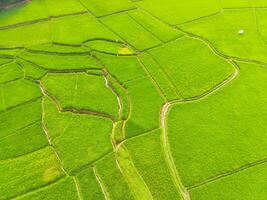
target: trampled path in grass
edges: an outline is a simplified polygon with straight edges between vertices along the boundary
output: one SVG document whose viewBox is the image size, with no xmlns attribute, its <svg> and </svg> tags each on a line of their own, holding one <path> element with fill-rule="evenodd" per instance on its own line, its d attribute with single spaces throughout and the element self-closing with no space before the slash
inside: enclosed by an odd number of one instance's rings
<svg viewBox="0 0 267 200">
<path fill-rule="evenodd" d="M 34 0 L 24 4 L 0 10 L 0 187 L 0 199 L 139 199 L 182 199 L 186 200 L 203 199 L 264 199 L 266 195 L 266 132 L 265 128 L 266 98 L 265 90 L 266 78 L 266 46 L 267 28 L 265 23 L 267 3 L 261 0 L 213 1 L 207 0 L 180 2 L 169 0 L 163 2 L 155 0 L 127 1 L 70 0 L 64 1 Z"/>
</svg>

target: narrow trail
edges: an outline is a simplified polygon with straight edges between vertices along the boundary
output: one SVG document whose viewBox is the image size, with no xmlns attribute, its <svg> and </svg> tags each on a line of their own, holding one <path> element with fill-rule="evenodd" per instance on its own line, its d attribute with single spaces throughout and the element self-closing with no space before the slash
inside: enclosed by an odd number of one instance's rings
<svg viewBox="0 0 267 200">
<path fill-rule="evenodd" d="M 94 174 L 97 181 L 100 187 L 103 194 L 105 200 L 109 200 L 112 198 L 109 197 L 107 192 L 105 188 L 103 183 L 102 182 L 101 178 L 100 178 L 98 173 L 97 172 L 96 168 L 94 165 L 93 170 Z"/>
<path fill-rule="evenodd" d="M 80 186 L 78 180 L 74 175 L 73 177 L 72 177 L 75 184 L 78 196 L 79 200 L 83 200 L 83 199 Z"/>
<path fill-rule="evenodd" d="M 166 125 L 167 115 L 172 106 L 179 104 L 201 100 L 205 98 L 219 90 L 230 82 L 234 79 L 236 78 L 239 73 L 239 68 L 237 65 L 233 64 L 235 67 L 235 69 L 232 75 L 222 82 L 206 92 L 198 96 L 190 98 L 178 100 L 171 101 L 164 104 L 161 110 L 160 120 L 162 129 L 163 129 L 162 140 L 163 149 L 165 153 L 165 157 L 170 169 L 175 184 L 181 193 L 183 197 L 184 200 L 190 200 L 190 195 L 187 189 L 183 185 L 178 172 L 173 158 L 172 155 L 168 138 L 167 126 Z"/>
<path fill-rule="evenodd" d="M 117 143 L 114 137 L 114 127 L 116 126 L 116 122 L 114 122 L 112 132 L 110 138 L 113 147 L 113 151 L 115 154 L 115 158 L 116 164 L 122 176 L 123 176 L 132 192 L 136 199 L 150 200 L 154 200 L 153 199 L 152 195 L 148 187 L 142 177 L 137 170 L 134 165 L 131 159 L 129 158 L 130 159 L 125 158 L 125 152 L 127 152 L 128 154 L 126 147 L 123 147 L 123 142 L 126 140 L 124 140 L 118 144 Z M 119 120 L 122 120 L 122 111 L 123 107 L 122 103 L 123 103 L 119 93 L 116 91 L 108 77 L 109 75 L 108 71 L 104 68 L 103 71 L 105 82 L 106 87 L 111 90 L 116 97 L 117 97 L 118 103 Z M 140 194 L 140 187 L 142 192 Z M 104 194 L 105 196 L 104 190 L 102 190 Z M 99 175 L 98 178 L 100 178 Z M 101 183 L 100 181 L 99 184 Z"/>
<path fill-rule="evenodd" d="M 83 200 L 81 194 L 80 187 L 79 185 L 76 177 L 69 174 L 66 169 L 65 170 L 64 164 L 59 155 L 55 147 L 52 142 L 52 139 L 47 128 L 45 124 L 45 117 L 44 102 L 44 98 L 46 95 L 44 88 L 43 88 L 40 83 L 40 85 L 39 85 L 43 95 L 41 104 L 42 116 L 41 121 L 43 130 L 44 130 L 46 137 L 48 141 L 49 147 L 50 145 L 52 149 L 58 161 L 59 161 L 60 167 L 63 172 L 67 177 L 71 177 L 73 180 L 74 181 L 77 192 L 79 199 L 79 200 Z"/>
<path fill-rule="evenodd" d="M 60 105 L 59 101 L 50 93 L 46 90 L 45 89 L 41 82 L 39 83 L 42 93 L 45 95 L 43 96 L 48 96 L 53 102 L 56 106 L 58 110 L 59 111 L 63 113 L 66 112 L 84 115 L 90 115 L 92 116 L 105 118 L 111 120 L 113 122 L 115 121 L 115 117 L 111 115 L 106 113 L 98 112 L 86 109 L 81 109 L 69 108 L 65 108 L 63 109 Z"/>
</svg>

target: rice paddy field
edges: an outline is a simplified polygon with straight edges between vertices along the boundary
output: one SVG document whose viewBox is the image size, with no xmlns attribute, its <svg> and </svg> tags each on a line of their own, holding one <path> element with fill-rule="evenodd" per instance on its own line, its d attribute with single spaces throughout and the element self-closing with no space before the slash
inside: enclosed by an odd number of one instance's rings
<svg viewBox="0 0 267 200">
<path fill-rule="evenodd" d="M 206 200 L 267 200 L 267 0 L 78 0 L 36 0 L 16 1 L 0 0 L 0 200 Z"/>
</svg>

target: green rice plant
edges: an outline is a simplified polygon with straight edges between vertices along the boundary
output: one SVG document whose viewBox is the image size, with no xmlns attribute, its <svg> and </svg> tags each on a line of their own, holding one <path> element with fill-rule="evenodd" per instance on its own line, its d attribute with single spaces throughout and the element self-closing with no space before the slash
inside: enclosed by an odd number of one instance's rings
<svg viewBox="0 0 267 200">
<path fill-rule="evenodd" d="M 108 115 L 113 118 L 118 118 L 119 112 L 119 107 L 117 98 L 110 88 L 105 85 L 105 80 L 103 76 L 90 75 L 86 73 L 55 73 L 46 75 L 41 81 L 44 88 L 47 92 L 57 100 L 60 106 L 64 110 L 68 109 L 70 110 L 74 109 L 81 110 L 88 110 L 88 112 L 98 112 L 99 114 Z"/>
<path fill-rule="evenodd" d="M 58 108 L 54 102 L 52 100 L 45 96 L 43 101 L 42 103 L 43 108 L 42 112 L 44 113 L 43 121 L 44 125 L 47 129 L 49 131 L 49 135 L 51 139 L 52 140 L 60 135 L 65 130 L 67 125 L 71 122 L 72 117 L 73 117 L 71 113 L 65 112 L 59 112 Z"/>
<path fill-rule="evenodd" d="M 75 54 L 71 55 L 67 54 L 56 54 L 50 53 L 52 54 L 40 53 L 33 53 L 25 51 L 22 51 L 18 56 L 23 59 L 27 61 L 29 61 L 45 69 L 61 70 L 78 69 L 99 68 L 100 68 L 100 65 L 97 60 L 88 54 L 89 55 L 83 55 Z"/>
<path fill-rule="evenodd" d="M 158 39 L 164 42 L 167 42 L 175 39 L 182 36 L 184 34 L 182 33 L 176 29 L 171 27 L 164 23 L 159 20 L 160 19 L 155 18 L 146 12 L 141 10 L 142 9 L 138 9 L 129 12 L 129 15 L 147 30 L 151 31 Z"/>
<path fill-rule="evenodd" d="M 76 13 L 85 12 L 86 10 L 79 1 L 73 0 L 56 0 L 58 1 L 50 0 L 44 0 L 43 2 L 43 6 L 45 6 L 45 9 L 42 10 L 46 10 L 49 16 L 58 16 L 65 15 L 73 13 Z"/>
<path fill-rule="evenodd" d="M 216 16 L 210 17 L 180 26 L 183 30 L 197 35 L 210 41 L 214 47 L 220 51 L 221 53 L 231 57 L 237 57 L 242 59 L 251 60 L 256 60 L 262 62 L 267 62 L 267 56 L 266 44 L 259 35 L 257 26 L 255 20 L 255 12 L 251 9 L 235 9 L 224 11 Z M 254 48 L 250 47 L 254 46 Z"/>
<path fill-rule="evenodd" d="M 20 59 L 18 59 L 16 63 L 17 63 L 23 68 L 25 75 L 25 77 L 38 80 L 42 78 L 47 72 L 48 71 L 44 69 L 39 66 L 36 65 L 30 62 Z"/>
<path fill-rule="evenodd" d="M 10 29 L 6 29 L 0 30 L 0 40 L 1 42 L 0 47 L 19 47 L 28 46 L 47 43 L 51 41 L 51 35 L 49 26 L 49 22 L 41 22 L 39 23 L 22 26 L 16 27 Z"/>
<path fill-rule="evenodd" d="M 189 38 L 188 37 L 184 37 L 159 47 L 148 51 L 152 56 L 159 64 L 170 78 L 176 88 L 184 98 L 194 97 L 202 94 L 209 90 L 223 81 L 229 77 L 234 71 L 234 67 L 228 62 L 215 54 L 210 50 L 206 44 L 198 40 Z"/>
<path fill-rule="evenodd" d="M 253 0 L 252 4 L 257 7 L 266 7 L 267 6 L 267 2 L 264 0 Z"/>
<path fill-rule="evenodd" d="M 119 119 L 124 120 L 125 120 L 128 118 L 130 107 L 130 98 L 128 94 L 127 89 L 117 80 L 112 76 L 109 73 L 106 77 L 107 80 L 111 88 L 112 87 L 114 91 L 115 92 L 119 102 L 117 103 L 121 104 L 119 106 Z"/>
<path fill-rule="evenodd" d="M 0 57 L 0 70 L 2 66 L 10 62 L 12 62 L 12 59 L 3 57 L 4 58 Z M 0 53 L 1 55 L 1 51 L 0 49 Z"/>
<path fill-rule="evenodd" d="M 44 8 L 43 0 L 32 0 L 31 2 L 12 7 L 9 9 L 1 9 L 0 12 L 0 19 L 1 17 L 0 23 L 0 27 L 12 25 L 26 22 L 39 20 L 48 17 L 47 11 Z"/>
<path fill-rule="evenodd" d="M 116 158 L 117 164 L 119 168 L 123 174 L 136 200 L 137 199 L 144 200 L 153 199 L 152 195 L 149 189 L 141 176 L 136 169 L 132 161 L 131 156 L 128 151 L 126 147 L 124 145 L 120 145 L 116 154 Z"/>
<path fill-rule="evenodd" d="M 92 168 L 89 168 L 82 171 L 77 174 L 78 184 L 79 184 L 82 196 L 83 199 L 87 199 L 92 200 L 96 199 L 99 200 L 104 200 L 105 198 L 102 190 L 99 184 Z"/>
<path fill-rule="evenodd" d="M 252 7 L 252 4 L 250 0 L 234 0 L 236 1 L 228 0 L 222 0 L 222 4 L 223 8 L 240 8 L 244 7 L 244 8 L 248 7 Z"/>
<path fill-rule="evenodd" d="M 167 128 L 169 141 L 172 154 L 179 174 L 184 185 L 189 187 L 200 184 L 208 180 L 226 173 L 228 173 L 241 167 L 249 166 L 253 163 L 266 158 L 266 145 L 267 141 L 266 133 L 267 133 L 265 124 L 266 116 L 265 114 L 267 107 L 265 87 L 267 78 L 266 68 L 255 64 L 250 64 L 240 63 L 240 74 L 226 86 L 206 98 L 186 103 L 178 103 L 172 107 L 167 119 Z"/>
<path fill-rule="evenodd" d="M 265 23 L 267 19 L 266 15 L 267 13 L 265 9 L 257 9 L 256 11 L 255 9 L 257 19 L 258 27 L 260 36 L 265 40 L 266 43 L 267 41 L 267 27 L 266 23 Z"/>
<path fill-rule="evenodd" d="M 151 13 L 165 22 L 174 25 L 182 23 L 203 17 L 204 16 L 210 15 L 215 13 L 219 11 L 220 9 L 220 1 L 218 0 L 197 0 L 199 1 L 192 0 L 184 1 L 182 2 L 174 0 L 166 0 L 163 2 L 160 0 L 143 0 L 145 1 L 140 1 L 136 3 L 141 6 L 144 9 Z"/>
<path fill-rule="evenodd" d="M 4 112 L 0 112 L 0 137 L 2 138 L 7 136 L 23 128 L 28 126 L 33 123 L 41 119 L 41 104 L 40 100 L 36 100 L 36 101 L 26 104 L 19 106 Z"/>
<path fill-rule="evenodd" d="M 81 0 L 81 1 L 94 15 L 99 17 L 100 16 L 109 15 L 113 13 L 121 12 L 122 11 L 131 9 L 135 8 L 134 4 L 129 0 L 117 0 L 114 2 L 115 1 L 103 0 Z"/>
<path fill-rule="evenodd" d="M 0 178 L 0 194 L 1 198 L 5 199 L 9 199 L 20 195 L 35 189 L 39 188 L 55 181 L 62 177 L 63 173 L 60 167 L 60 164 L 54 152 L 51 147 L 47 147 L 27 155 L 14 159 L 3 161 L 1 161 L 0 170 L 1 175 Z"/>
<path fill-rule="evenodd" d="M 59 53 L 65 54 L 63 53 L 70 54 L 83 54 L 88 53 L 89 56 L 91 49 L 87 47 L 81 46 L 74 46 L 62 45 L 47 43 L 48 44 L 43 44 L 27 47 L 26 51 L 28 51 L 34 53 L 56 53 L 54 54 Z"/>
<path fill-rule="evenodd" d="M 0 84 L 6 83 L 12 81 L 19 79 L 21 79 L 23 76 L 23 72 L 21 68 L 18 64 L 14 63 L 9 63 L 11 64 L 7 64 L 0 66 L 0 75 L 1 73 L 0 80 Z"/>
<path fill-rule="evenodd" d="M 160 65 L 148 54 L 143 54 L 138 58 L 140 58 L 140 62 L 143 64 L 145 69 L 157 84 L 160 89 L 163 93 L 167 100 L 181 99 L 181 95 L 180 93 L 173 82 L 168 75 Z"/>
<path fill-rule="evenodd" d="M 192 189 L 190 193 L 192 198 L 191 199 L 203 200 L 210 199 L 216 200 L 227 199 L 238 199 L 242 198 L 242 200 L 252 200 L 250 199 L 264 200 L 266 196 L 267 178 L 267 164 L 260 164 L 262 165 L 255 166 L 233 174 L 228 176 L 226 176 L 221 179 L 196 188 Z"/>
<path fill-rule="evenodd" d="M 146 75 L 141 66 L 137 58 L 133 56 L 118 56 L 108 55 L 101 53 L 94 53 L 108 71 L 108 72 L 121 82 L 121 83 L 143 77 Z"/>
<path fill-rule="evenodd" d="M 0 49 L 0 56 L 4 56 L 2 57 L 4 58 L 0 57 L 0 63 L 1 65 L 4 60 L 9 60 L 9 62 L 12 58 L 12 57 L 16 55 L 20 50 L 19 48 L 2 48 L 4 49 Z"/>
<path fill-rule="evenodd" d="M 118 36 L 117 36 L 107 28 L 100 23 L 95 17 L 90 14 L 82 14 L 84 15 L 70 16 L 62 18 L 52 19 L 52 41 L 57 43 L 70 44 L 80 44 L 89 40 L 100 39 L 107 40 L 111 40 L 115 41 L 119 40 Z M 76 27 L 78 26 L 79 28 Z"/>
<path fill-rule="evenodd" d="M 24 103 L 38 98 L 42 96 L 40 89 L 36 84 L 31 82 L 32 81 L 24 80 L 18 80 L 13 82 L 7 83 L 1 86 L 2 96 L 4 102 L 4 106 L 2 110 L 3 112 L 3 109 L 7 109 Z"/>
<path fill-rule="evenodd" d="M 123 144 L 128 150 L 129 154 L 136 169 L 145 182 L 152 195 L 154 200 L 162 200 L 167 199 L 165 200 L 176 199 L 182 199 L 180 194 L 175 186 L 168 168 L 168 166 L 165 160 L 164 153 L 161 146 L 161 129 L 157 129 L 146 134 L 135 137 L 128 140 Z"/>
<path fill-rule="evenodd" d="M 162 43 L 161 42 L 161 41 L 154 36 L 151 32 L 147 30 L 127 14 L 117 14 L 115 15 L 110 16 L 102 18 L 101 17 L 101 21 L 113 31 L 126 41 L 126 42 L 134 47 L 139 50 L 142 50 L 156 46 Z"/>
<path fill-rule="evenodd" d="M 111 154 L 103 158 L 96 163 L 95 169 L 95 173 L 98 178 L 98 180 L 102 186 L 105 192 L 106 198 L 111 199 L 118 199 L 131 200 L 135 199 L 126 180 L 124 176 L 121 171 L 120 171 L 116 162 L 116 158 L 114 153 Z"/>
<path fill-rule="evenodd" d="M 130 47 L 123 43 L 122 42 L 114 41 L 103 40 L 99 39 L 100 40 L 94 40 L 86 42 L 84 45 L 89 47 L 94 51 L 100 52 L 113 55 L 121 55 L 119 54 L 126 55 L 130 55 L 134 54 L 134 50 L 130 48 Z"/>
<path fill-rule="evenodd" d="M 47 139 L 43 130 L 42 127 L 41 123 L 39 121 L 35 123 L 28 125 L 28 126 L 16 131 L 9 135 L 0 139 L 0 160 L 9 159 L 7 158 L 12 158 L 24 155 L 42 148 L 46 146 L 48 144 Z"/>
<path fill-rule="evenodd" d="M 112 123 L 110 120 L 100 117 L 92 115 L 85 114 L 64 113 L 60 113 L 60 111 L 56 111 L 59 113 L 49 113 L 49 111 L 56 112 L 51 108 L 45 108 L 48 106 L 52 106 L 56 107 L 52 100 L 45 96 L 44 101 L 44 105 L 45 115 L 48 115 L 49 120 L 45 120 L 45 124 L 48 131 L 49 135 L 51 135 L 51 141 L 58 153 L 64 164 L 65 169 L 69 172 L 73 172 L 77 171 L 82 167 L 96 160 L 111 150 L 112 146 L 110 140 L 110 136 L 112 129 Z M 51 125 L 48 123 L 53 122 Z"/>
<path fill-rule="evenodd" d="M 44 187 L 21 196 L 15 199 L 22 200 L 36 200 L 40 199 L 44 200 L 59 199 L 78 200 L 79 200 L 79 195 L 78 197 L 76 186 L 72 177 L 68 177 L 57 181 L 56 182 Z"/>
<path fill-rule="evenodd" d="M 164 102 L 163 98 L 160 95 L 156 87 L 152 84 L 150 79 L 147 77 L 135 80 L 128 82 L 125 84 L 130 96 L 131 107 L 129 119 L 127 121 L 125 128 L 126 137 L 132 137 L 141 133 L 143 133 L 156 128 L 159 127 L 159 121 L 160 121 L 159 117 L 161 108 Z"/>
</svg>

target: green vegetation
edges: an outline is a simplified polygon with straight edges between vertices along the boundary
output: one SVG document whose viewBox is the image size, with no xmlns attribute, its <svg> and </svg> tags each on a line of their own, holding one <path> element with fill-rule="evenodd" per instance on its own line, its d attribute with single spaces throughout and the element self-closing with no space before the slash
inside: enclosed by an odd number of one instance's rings
<svg viewBox="0 0 267 200">
<path fill-rule="evenodd" d="M 48 147 L 43 149 L 42 149 L 30 154 L 14 159 L 3 161 L 1 161 L 0 172 L 1 172 L 0 185 L 0 192 L 1 198 L 6 199 L 17 196 L 30 191 L 46 185 L 59 179 L 63 174 L 63 173 L 60 167 L 60 164 L 52 149 Z"/>
<path fill-rule="evenodd" d="M 266 110 L 266 94 L 264 90 L 267 79 L 266 68 L 256 65 L 240 63 L 240 75 L 235 78 L 232 82 L 214 94 L 200 101 L 196 101 L 191 103 L 179 103 L 172 108 L 168 117 L 169 142 L 171 147 L 174 159 L 183 182 L 187 186 L 193 186 L 213 177 L 226 173 L 242 166 L 264 159 L 266 155 L 266 128 L 264 125 L 266 118 L 265 114 Z M 181 122 L 178 125 L 177 121 Z"/>
<path fill-rule="evenodd" d="M 116 2 L 113 2 L 109 0 L 101 0 L 103 1 L 95 0 L 81 0 L 81 1 L 87 8 L 89 10 L 96 16 L 101 16 L 108 15 L 113 13 L 120 12 L 125 10 L 129 10 L 135 8 L 134 4 L 129 0 L 116 0 Z"/>
<path fill-rule="evenodd" d="M 106 17 L 102 19 L 102 22 L 106 25 L 113 31 L 117 34 L 127 42 L 134 47 L 139 50 L 143 50 L 155 46 L 159 45 L 161 43 L 160 40 L 155 37 L 151 32 L 147 30 L 141 25 L 127 14 L 116 14 L 118 15 L 114 15 Z"/>
<path fill-rule="evenodd" d="M 266 0 L 189 0 L 185 1 L 169 0 L 44 0 L 0 0 L 0 200 L 141 200 L 266 200 L 267 177 L 267 91 L 267 5 Z"/>
<path fill-rule="evenodd" d="M 148 133 L 149 133 L 129 140 L 125 143 L 125 147 L 127 147 L 128 151 L 131 156 L 134 165 L 145 182 L 153 197 L 153 199 L 165 200 L 172 199 L 180 199 L 180 195 L 175 186 L 168 170 L 167 164 L 164 157 L 164 153 L 162 150 L 160 138 L 161 130 L 159 129 Z"/>
<path fill-rule="evenodd" d="M 109 136 L 112 130 L 112 124 L 110 120 L 95 116 L 94 114 L 78 113 L 74 114 L 70 112 L 64 113 L 66 112 L 60 113 L 55 104 L 52 100 L 47 97 L 43 101 L 44 107 L 44 111 L 48 116 L 50 118 L 45 118 L 45 125 L 49 134 L 51 134 L 51 142 L 61 158 L 67 171 L 72 172 L 78 170 L 85 165 L 87 165 L 96 160 L 108 152 L 112 148 Z M 61 129 L 57 128 L 59 123 Z M 83 137 L 83 140 L 79 139 Z"/>
<path fill-rule="evenodd" d="M 77 200 L 79 199 L 75 186 L 75 184 L 72 178 L 70 177 L 63 179 L 56 181 L 58 182 L 52 183 L 52 184 L 40 189 L 38 189 L 28 194 L 27 194 L 15 199 L 22 200 L 36 200 L 40 199 L 40 198 L 45 200 L 58 199 L 64 198 L 65 199 L 73 200 Z"/>
<path fill-rule="evenodd" d="M 152 56 L 157 61 L 160 66 L 164 67 L 164 71 L 170 79 L 177 91 L 185 98 L 199 95 L 207 91 L 213 87 L 229 77 L 233 72 L 233 67 L 228 62 L 217 56 L 202 42 L 198 40 L 194 40 L 187 37 L 184 37 L 179 39 L 157 48 L 148 51 Z M 194 46 L 194 52 L 190 52 L 192 51 L 192 46 Z M 178 61 L 183 60 L 183 63 Z"/>
<path fill-rule="evenodd" d="M 93 168 L 89 168 L 80 172 L 77 176 L 78 181 L 80 186 L 82 197 L 84 199 L 96 199 L 103 200 L 105 199 L 100 186 L 98 182 L 97 178 L 93 170 Z"/>
</svg>

